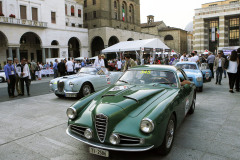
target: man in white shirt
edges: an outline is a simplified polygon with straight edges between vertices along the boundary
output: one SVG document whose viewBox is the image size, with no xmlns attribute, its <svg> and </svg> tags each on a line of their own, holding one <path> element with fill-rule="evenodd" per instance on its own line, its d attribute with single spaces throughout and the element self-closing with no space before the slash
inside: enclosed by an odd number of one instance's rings
<svg viewBox="0 0 240 160">
<path fill-rule="evenodd" d="M 95 59 L 93 67 L 98 68 L 104 68 L 105 66 L 104 60 L 100 57 L 102 56 L 100 54 L 97 59 Z"/>
<path fill-rule="evenodd" d="M 67 74 L 70 75 L 72 75 L 74 71 L 74 65 L 72 61 L 71 61 L 69 57 L 68 60 L 66 63 Z"/>
<path fill-rule="evenodd" d="M 30 92 L 29 85 L 30 87 L 31 76 L 28 64 L 27 65 L 26 60 L 24 57 L 21 62 L 21 72 L 20 76 L 21 88 L 21 92 L 22 92 L 21 96 L 25 95 L 24 94 L 24 83 L 25 81 L 28 96 L 30 96 Z"/>
<path fill-rule="evenodd" d="M 198 53 L 191 53 L 192 57 L 191 58 L 191 62 L 195 62 L 198 63 L 199 62 L 199 58 L 197 54 Z M 195 52 L 196 52 L 196 51 L 195 50 Z"/>
<path fill-rule="evenodd" d="M 180 62 L 186 61 L 186 53 L 182 53 L 184 54 L 180 57 Z"/>
<path fill-rule="evenodd" d="M 118 70 L 119 71 L 121 71 L 122 65 L 122 63 L 119 58 L 117 62 Z"/>
<path fill-rule="evenodd" d="M 23 94 L 21 92 L 21 84 L 20 80 L 21 70 L 21 64 L 20 64 L 18 59 L 16 58 L 14 58 L 14 66 L 16 73 L 16 78 L 15 87 L 18 94 L 19 95 Z"/>
</svg>

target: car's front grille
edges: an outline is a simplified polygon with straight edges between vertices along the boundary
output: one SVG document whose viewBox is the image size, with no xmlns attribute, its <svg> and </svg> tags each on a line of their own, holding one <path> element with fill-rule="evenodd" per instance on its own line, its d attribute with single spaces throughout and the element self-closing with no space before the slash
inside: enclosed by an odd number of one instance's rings
<svg viewBox="0 0 240 160">
<path fill-rule="evenodd" d="M 60 92 L 62 92 L 64 88 L 64 82 L 60 82 L 58 81 L 57 85 L 59 93 Z"/>
<path fill-rule="evenodd" d="M 78 134 L 79 134 L 79 135 L 84 137 L 84 133 L 87 128 L 80 126 L 74 125 L 70 125 L 70 130 Z"/>
<path fill-rule="evenodd" d="M 192 77 L 188 77 L 189 80 L 192 81 L 193 81 L 193 78 Z"/>
<path fill-rule="evenodd" d="M 131 137 L 123 135 L 119 135 L 120 139 L 120 145 L 139 145 L 141 143 L 141 139 L 139 138 Z"/>
<path fill-rule="evenodd" d="M 98 137 L 101 143 L 102 141 L 102 144 L 105 140 L 107 129 L 108 117 L 102 114 L 98 114 L 97 116 L 96 114 L 95 121 L 95 125 Z"/>
</svg>

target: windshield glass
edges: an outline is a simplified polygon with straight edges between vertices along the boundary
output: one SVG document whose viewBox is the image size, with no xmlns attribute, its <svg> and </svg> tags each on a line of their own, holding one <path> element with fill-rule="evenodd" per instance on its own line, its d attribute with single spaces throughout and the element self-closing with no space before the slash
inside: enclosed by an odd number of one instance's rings
<svg viewBox="0 0 240 160">
<path fill-rule="evenodd" d="M 202 62 L 201 67 L 202 70 L 209 69 L 209 67 L 207 63 L 203 63 Z"/>
<path fill-rule="evenodd" d="M 84 67 L 80 69 L 78 73 L 79 74 L 84 74 L 99 75 L 104 75 L 108 74 L 108 70 L 105 68 L 98 68 L 100 69 Z"/>
<path fill-rule="evenodd" d="M 196 64 L 178 64 L 176 65 L 178 68 L 185 69 L 197 69 L 197 68 Z"/>
<path fill-rule="evenodd" d="M 117 83 L 134 84 L 138 85 L 139 84 L 159 85 L 167 85 L 173 87 L 177 87 L 177 83 L 175 74 L 172 72 L 168 71 L 150 70 L 131 70 L 126 72 L 125 72 L 123 76 L 119 79 Z"/>
</svg>

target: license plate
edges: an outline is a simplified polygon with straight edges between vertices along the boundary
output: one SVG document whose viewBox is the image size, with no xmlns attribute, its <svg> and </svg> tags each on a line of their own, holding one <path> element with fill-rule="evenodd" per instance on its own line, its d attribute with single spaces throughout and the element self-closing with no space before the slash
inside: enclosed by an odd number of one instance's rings
<svg viewBox="0 0 240 160">
<path fill-rule="evenodd" d="M 89 148 L 89 152 L 92 154 L 98 155 L 104 157 L 109 157 L 109 151 L 96 148 L 90 147 Z"/>
<path fill-rule="evenodd" d="M 76 97 L 78 95 L 76 94 L 71 94 L 67 93 L 66 92 L 65 97 Z"/>
</svg>

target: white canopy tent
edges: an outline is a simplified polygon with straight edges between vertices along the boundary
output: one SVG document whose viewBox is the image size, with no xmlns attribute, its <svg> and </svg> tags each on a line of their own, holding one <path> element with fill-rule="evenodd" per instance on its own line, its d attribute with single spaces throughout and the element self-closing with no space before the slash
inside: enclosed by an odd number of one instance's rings
<svg viewBox="0 0 240 160">
<path fill-rule="evenodd" d="M 102 49 L 102 53 L 118 52 L 135 51 L 140 51 L 145 49 L 143 48 L 154 48 L 152 49 L 158 48 L 162 48 L 163 50 L 168 49 L 170 48 L 164 44 L 160 39 L 156 38 L 152 39 L 141 40 L 131 41 L 126 41 L 120 42 L 103 50 Z"/>
</svg>

